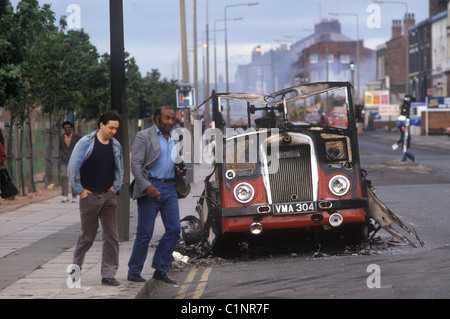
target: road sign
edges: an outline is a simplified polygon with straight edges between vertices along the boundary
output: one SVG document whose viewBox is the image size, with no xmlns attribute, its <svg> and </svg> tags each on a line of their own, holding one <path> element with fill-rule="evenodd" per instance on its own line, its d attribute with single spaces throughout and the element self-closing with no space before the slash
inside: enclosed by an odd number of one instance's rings
<svg viewBox="0 0 450 319">
<path fill-rule="evenodd" d="M 195 107 L 194 89 L 192 89 L 185 91 L 177 90 L 177 107 L 179 108 L 183 108 L 187 107 L 192 108 L 190 107 Z"/>
</svg>

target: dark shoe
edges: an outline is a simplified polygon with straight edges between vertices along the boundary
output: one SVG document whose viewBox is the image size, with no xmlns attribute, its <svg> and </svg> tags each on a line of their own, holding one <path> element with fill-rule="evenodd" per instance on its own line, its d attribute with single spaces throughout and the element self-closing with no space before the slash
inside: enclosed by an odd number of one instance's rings
<svg viewBox="0 0 450 319">
<path fill-rule="evenodd" d="M 102 284 L 108 285 L 111 286 L 118 286 L 121 284 L 114 278 L 102 278 Z"/>
<path fill-rule="evenodd" d="M 162 281 L 169 284 L 177 284 L 177 282 L 168 276 L 167 272 L 166 272 L 158 270 L 155 270 L 154 275 L 153 273 L 153 278 L 157 280 Z"/>
<path fill-rule="evenodd" d="M 145 282 L 146 280 L 139 274 L 128 274 L 127 279 L 129 280 L 127 281 L 141 282 Z"/>
</svg>

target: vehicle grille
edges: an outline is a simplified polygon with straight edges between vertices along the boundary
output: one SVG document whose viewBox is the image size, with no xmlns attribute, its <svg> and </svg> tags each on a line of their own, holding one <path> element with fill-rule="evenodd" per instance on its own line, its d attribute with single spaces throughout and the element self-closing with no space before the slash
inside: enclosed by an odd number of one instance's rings
<svg viewBox="0 0 450 319">
<path fill-rule="evenodd" d="M 296 145 L 294 146 L 280 146 L 279 151 L 279 167 L 277 172 L 273 174 L 269 174 L 270 185 L 272 194 L 272 203 L 282 203 L 308 201 L 313 200 L 312 176 L 311 169 L 311 156 L 310 145 Z"/>
</svg>

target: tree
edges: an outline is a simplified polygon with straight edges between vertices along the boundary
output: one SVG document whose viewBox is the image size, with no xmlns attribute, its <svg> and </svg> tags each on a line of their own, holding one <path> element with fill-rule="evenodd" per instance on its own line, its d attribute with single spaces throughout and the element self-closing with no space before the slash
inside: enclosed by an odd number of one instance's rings
<svg viewBox="0 0 450 319">
<path fill-rule="evenodd" d="M 147 73 L 146 77 L 143 80 L 144 84 L 143 93 L 143 97 L 148 101 L 154 106 L 154 108 L 161 106 L 168 106 L 176 110 L 176 91 L 178 88 L 178 83 L 174 80 L 169 81 L 166 79 L 161 80 L 161 75 L 157 69 L 152 69 L 151 73 Z"/>
<path fill-rule="evenodd" d="M 7 9 L 6 14 L 1 17 L 2 23 L 6 23 L 9 28 L 5 30 L 5 35 L 6 41 L 4 41 L 10 49 L 8 53 L 9 65 L 9 69 L 15 70 L 15 84 L 13 90 L 9 89 L 8 95 L 3 99 L 7 102 L 6 107 L 11 113 L 10 138 L 12 137 L 13 124 L 16 124 L 18 131 L 17 146 L 19 144 L 17 158 L 17 166 L 19 178 L 19 184 L 22 191 L 22 195 L 26 195 L 25 188 L 24 175 L 22 167 L 22 156 L 23 132 L 24 124 L 26 124 L 28 133 L 27 138 L 27 144 L 29 176 L 28 184 L 30 191 L 35 191 L 33 176 L 31 131 L 30 120 L 30 113 L 36 106 L 41 96 L 36 94 L 34 90 L 37 87 L 33 81 L 33 63 L 31 62 L 40 43 L 49 33 L 57 31 L 54 26 L 54 15 L 49 5 L 45 5 L 40 10 L 37 0 L 24 0 L 18 3 L 17 12 L 13 14 L 9 1 L 3 1 L 3 6 Z M 12 143 L 8 143 L 8 154 L 12 154 Z"/>
<path fill-rule="evenodd" d="M 23 131 L 25 127 L 27 133 L 28 183 L 29 190 L 35 191 L 32 160 L 33 156 L 32 139 L 30 121 L 30 113 L 39 106 L 42 115 L 48 115 L 50 119 L 50 141 L 49 145 L 53 145 L 60 124 L 66 115 L 68 109 L 74 110 L 80 118 L 89 120 L 97 117 L 104 110 L 108 108 L 109 96 L 108 66 L 100 60 L 97 50 L 89 41 L 89 36 L 82 31 L 71 31 L 65 32 L 66 23 L 64 18 L 60 19 L 60 28 L 55 25 L 55 14 L 50 9 L 50 5 L 45 5 L 41 8 L 36 0 L 24 0 L 19 3 L 15 14 L 7 0 L 0 0 L 4 14 L 0 15 L 0 22 L 5 31 L 0 39 L 1 48 L 0 53 L 7 57 L 0 70 L 0 76 L 8 75 L 8 81 L 0 81 L 4 84 L 0 89 L 5 92 L 0 101 L 4 101 L 6 109 L 11 112 L 11 123 L 16 125 L 18 129 L 18 141 L 17 168 L 22 194 L 25 195 L 24 178 L 21 161 L 22 157 L 21 150 Z M 54 157 L 50 152 L 46 165 L 56 167 Z M 54 178 L 49 168 L 46 175 L 46 183 L 53 182 Z M 12 154 L 12 143 L 8 143 L 8 154 Z M 12 125 L 8 136 L 12 137 Z M 16 85 L 5 85 L 11 82 Z"/>
<path fill-rule="evenodd" d="M 127 114 L 129 118 L 133 118 L 137 119 L 139 116 L 139 112 L 140 98 L 143 94 L 144 82 L 140 73 L 138 67 L 134 58 L 128 59 L 129 53 L 126 52 L 125 55 L 128 60 L 127 61 L 125 70 L 126 82 L 126 96 Z"/>
<path fill-rule="evenodd" d="M 127 109 L 127 117 L 136 119 L 139 118 L 139 110 L 140 100 L 144 99 L 153 106 L 153 112 L 156 107 L 165 105 L 175 109 L 176 107 L 176 91 L 178 87 L 177 81 L 173 80 L 169 81 L 165 78 L 161 80 L 161 75 L 157 69 L 154 69 L 144 77 L 142 77 L 138 67 L 134 58 L 130 58 L 126 66 L 126 77 L 127 83 L 126 87 Z M 126 54 L 127 58 L 129 55 L 127 52 Z"/>
<path fill-rule="evenodd" d="M 46 184 L 53 182 L 55 175 L 51 173 L 56 166 L 54 152 L 51 148 L 59 131 L 59 126 L 69 111 L 73 111 L 76 120 L 84 120 L 89 121 L 97 118 L 105 110 L 110 108 L 110 57 L 106 53 L 101 56 L 90 42 L 89 35 L 82 31 L 66 30 L 67 24 L 64 16 L 57 27 L 55 15 L 47 4 L 40 7 L 37 0 L 23 0 L 18 3 L 15 13 L 9 0 L 0 0 L 0 106 L 10 111 L 11 117 L 9 130 L 7 155 L 13 159 L 13 129 L 17 126 L 17 136 L 15 143 L 17 151 L 16 158 L 17 181 L 25 196 L 25 176 L 22 165 L 22 146 L 25 140 L 28 163 L 28 191 L 35 191 L 33 175 L 33 149 L 30 114 L 37 109 L 50 120 L 49 137 L 47 141 L 46 171 L 45 180 Z M 139 118 L 139 101 L 143 97 L 155 107 L 165 105 L 176 108 L 176 90 L 178 86 L 176 81 L 163 79 L 158 70 L 154 69 L 143 78 L 134 58 L 127 53 L 126 76 L 127 113 L 129 118 Z M 8 161 L 9 169 L 13 171 L 11 165 L 12 161 Z"/>
<path fill-rule="evenodd" d="M 109 100 L 109 75 L 107 61 L 101 60 L 96 49 L 89 41 L 89 36 L 83 31 L 71 31 L 65 33 L 60 31 L 57 36 L 53 36 L 46 45 L 42 45 L 41 61 L 36 61 L 39 67 L 36 73 L 37 82 L 44 83 L 48 91 L 43 98 L 41 112 L 45 114 L 58 115 L 58 122 L 62 121 L 69 109 L 74 110 L 78 118 L 89 120 L 96 118 L 100 113 L 108 108 Z"/>
<path fill-rule="evenodd" d="M 108 108 L 110 91 L 108 66 L 106 62 L 100 60 L 97 50 L 90 42 L 89 36 L 83 31 L 69 31 L 64 34 L 65 19 L 60 23 L 61 28 L 58 33 L 50 34 L 46 40 L 39 44 L 40 54 L 36 54 L 37 59 L 33 64 L 37 69 L 33 72 L 36 90 L 41 89 L 37 94 L 42 94 L 41 105 L 41 114 L 49 116 L 51 132 L 50 138 L 55 140 L 58 135 L 60 125 L 65 118 L 69 110 L 73 111 L 76 115 L 76 119 L 90 120 L 98 117 L 102 112 Z M 52 182 L 54 178 L 52 167 L 56 167 L 56 161 L 52 160 L 47 163 L 48 167 L 46 177 L 46 184 Z M 50 152 L 49 157 L 54 158 Z M 56 144 L 51 141 L 50 145 Z"/>
<path fill-rule="evenodd" d="M 2 107 L 13 97 L 18 94 L 18 91 L 20 86 L 21 70 L 18 64 L 21 62 L 20 56 L 18 53 L 18 48 L 15 44 L 15 39 L 10 31 L 13 27 L 13 22 L 14 14 L 13 9 L 9 0 L 0 0 L 0 30 L 2 30 L 0 34 L 0 107 Z"/>
</svg>

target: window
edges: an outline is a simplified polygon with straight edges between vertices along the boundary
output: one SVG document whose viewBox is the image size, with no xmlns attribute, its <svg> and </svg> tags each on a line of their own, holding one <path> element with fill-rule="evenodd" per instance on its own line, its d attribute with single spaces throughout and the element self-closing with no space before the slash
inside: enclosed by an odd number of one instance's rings
<svg viewBox="0 0 450 319">
<path fill-rule="evenodd" d="M 310 62 L 311 64 L 315 64 L 318 63 L 318 54 L 316 53 L 311 53 L 310 56 Z"/>
<path fill-rule="evenodd" d="M 329 63 L 333 63 L 334 61 L 334 57 L 333 53 L 328 53 L 328 55 L 327 62 Z"/>
<path fill-rule="evenodd" d="M 347 64 L 351 62 L 350 59 L 350 55 L 348 54 L 341 54 L 340 57 L 340 63 L 343 64 Z"/>
</svg>

